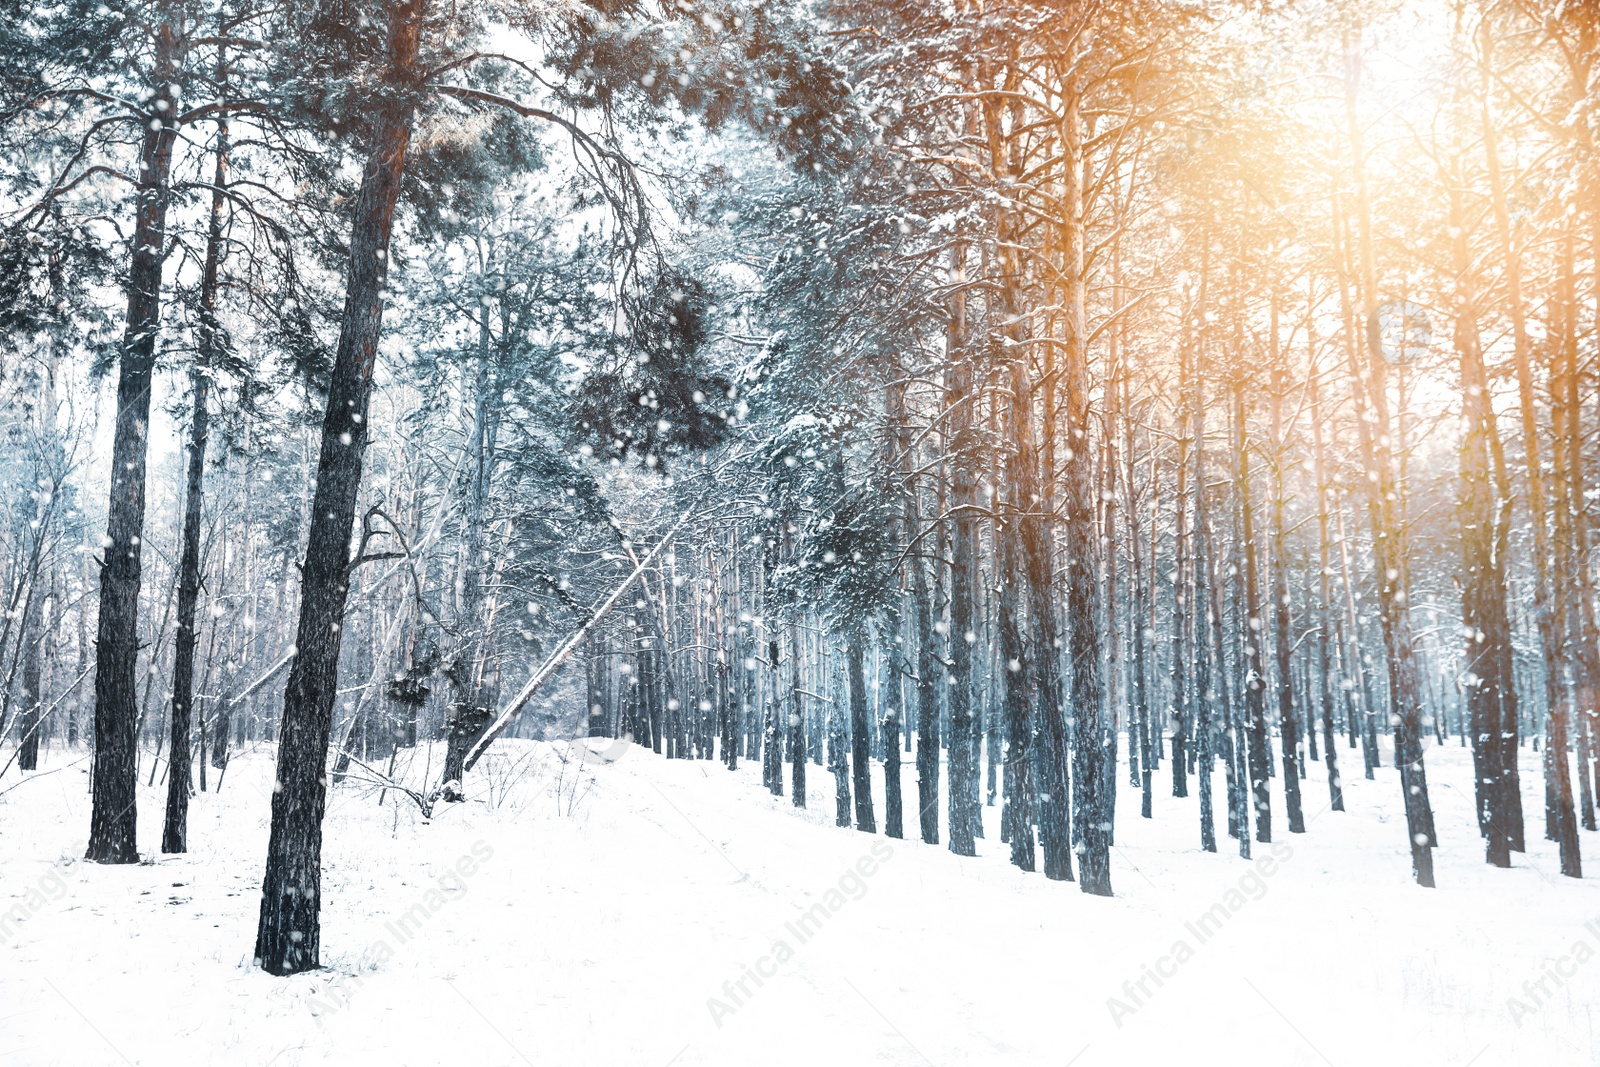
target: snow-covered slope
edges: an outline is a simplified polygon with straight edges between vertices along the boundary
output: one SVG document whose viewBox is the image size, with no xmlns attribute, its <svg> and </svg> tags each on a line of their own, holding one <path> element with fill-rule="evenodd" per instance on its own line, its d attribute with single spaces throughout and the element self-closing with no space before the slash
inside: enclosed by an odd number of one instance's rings
<svg viewBox="0 0 1600 1067">
<path fill-rule="evenodd" d="M 483 762 L 475 801 L 451 806 L 428 824 L 409 803 L 352 781 L 335 787 L 326 824 L 322 973 L 277 980 L 250 966 L 273 761 L 270 749 L 236 758 L 222 785 L 193 802 L 188 856 L 158 854 L 162 790 L 140 790 L 141 866 L 104 868 L 78 862 L 88 821 L 85 766 L 52 752 L 37 780 L 0 784 L 0 1065 L 228 1064 L 734 1065 L 1095 1064 L 1574 1065 L 1600 1061 L 1600 885 L 1561 878 L 1537 818 L 1529 818 L 1530 852 L 1510 872 L 1485 868 L 1473 821 L 1468 753 L 1452 745 L 1427 751 L 1440 835 L 1437 891 L 1411 885 L 1395 771 L 1347 782 L 1348 812 L 1328 812 L 1320 766 L 1306 785 L 1308 829 L 1241 861 L 1226 835 L 1216 856 L 1198 851 L 1197 799 L 1173 800 L 1159 778 L 1155 821 L 1140 820 L 1136 792 L 1120 792 L 1111 900 L 1011 868 L 992 807 L 979 857 L 833 828 L 832 778 L 812 767 L 809 811 L 761 790 L 758 767 L 666 760 L 635 748 L 607 766 L 562 759 L 566 746 L 510 742 Z M 1540 813 L 1538 757 L 1524 753 L 1527 812 Z M 1583 834 L 1592 872 L 1600 877 L 1600 835 Z"/>
</svg>

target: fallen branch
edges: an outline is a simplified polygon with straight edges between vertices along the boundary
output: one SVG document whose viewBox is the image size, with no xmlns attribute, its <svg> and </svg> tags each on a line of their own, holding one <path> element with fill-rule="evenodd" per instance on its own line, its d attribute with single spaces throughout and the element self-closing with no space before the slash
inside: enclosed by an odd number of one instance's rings
<svg viewBox="0 0 1600 1067">
<path fill-rule="evenodd" d="M 638 562 L 634 570 L 595 611 L 587 622 L 558 647 L 515 696 L 473 746 L 464 760 L 463 773 L 471 769 L 485 750 L 511 723 L 530 700 L 582 643 L 596 626 L 615 606 L 624 594 L 659 557 L 666 546 L 688 522 L 698 508 L 698 503 L 686 510 L 645 558 Z"/>
<path fill-rule="evenodd" d="M 42 710 L 31 729 L 19 737 L 19 742 L 10 759 L 0 771 L 0 778 L 4 777 L 20 754 L 28 733 L 36 733 L 67 696 L 71 694 L 91 671 L 93 667 L 86 667 L 74 680 L 48 707 Z M 20 715 L 15 721 L 21 722 Z M 0 734 L 2 740 L 4 734 Z"/>
</svg>

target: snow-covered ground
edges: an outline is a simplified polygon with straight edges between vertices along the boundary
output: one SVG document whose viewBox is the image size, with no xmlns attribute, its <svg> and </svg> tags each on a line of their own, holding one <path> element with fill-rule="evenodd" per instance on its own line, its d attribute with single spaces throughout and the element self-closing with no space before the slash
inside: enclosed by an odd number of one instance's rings
<svg viewBox="0 0 1600 1067">
<path fill-rule="evenodd" d="M 1395 771 L 1384 770 L 1347 781 L 1347 813 L 1328 812 L 1320 765 L 1305 786 L 1309 828 L 1244 862 L 1224 835 L 1219 855 L 1198 851 L 1197 799 L 1173 800 L 1163 768 L 1153 822 L 1140 819 L 1135 791 L 1120 793 L 1111 900 L 1010 867 L 992 807 L 979 857 L 833 828 L 832 778 L 813 766 L 808 811 L 761 790 L 758 767 L 667 760 L 634 748 L 607 766 L 564 761 L 565 745 L 500 744 L 476 777 L 477 798 L 423 822 L 411 804 L 352 781 L 335 787 L 326 825 L 321 973 L 279 980 L 250 966 L 273 762 L 270 749 L 236 758 L 221 787 L 192 803 L 189 856 L 159 854 L 162 790 L 140 790 L 140 866 L 100 867 L 80 862 L 88 820 L 87 764 L 53 751 L 34 781 L 0 780 L 0 1054 L 0 1065 L 441 1064 L 679 1067 L 698 1065 L 1292 1065 L 1469 1067 L 1600 1063 L 1600 881 L 1562 879 L 1537 817 L 1528 821 L 1530 851 L 1508 872 L 1485 867 L 1472 815 L 1469 756 L 1453 745 L 1427 752 L 1439 833 L 1436 891 L 1411 885 Z M 1538 756 L 1525 752 L 1526 810 L 1540 813 Z M 1583 834 L 1591 874 L 1600 880 L 1600 834 Z"/>
</svg>

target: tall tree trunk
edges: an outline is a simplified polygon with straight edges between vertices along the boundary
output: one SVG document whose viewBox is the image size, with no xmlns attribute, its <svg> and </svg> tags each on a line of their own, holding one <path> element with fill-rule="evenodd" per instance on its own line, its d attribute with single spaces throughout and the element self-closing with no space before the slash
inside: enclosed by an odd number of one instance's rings
<svg viewBox="0 0 1600 1067">
<path fill-rule="evenodd" d="M 1498 867 L 1510 867 L 1511 838 L 1508 820 L 1513 816 L 1502 805 L 1506 757 L 1504 720 L 1518 715 L 1514 679 L 1503 672 L 1511 661 L 1511 632 L 1506 607 L 1505 561 L 1509 548 L 1509 523 L 1501 505 L 1509 506 L 1510 500 L 1497 501 L 1491 470 L 1491 455 L 1499 446 L 1478 330 L 1475 286 L 1464 216 L 1463 193 L 1458 169 L 1449 182 L 1457 305 L 1454 338 L 1459 359 L 1463 396 L 1463 430 L 1460 451 L 1461 494 L 1459 504 L 1463 561 L 1462 610 L 1465 635 L 1465 698 L 1471 723 L 1478 824 L 1485 842 L 1486 862 Z"/>
<path fill-rule="evenodd" d="M 871 788 L 870 737 L 864 663 L 865 632 L 858 631 L 846 637 L 846 654 L 849 689 L 851 732 L 851 760 L 852 782 L 855 801 L 855 818 L 856 830 L 873 834 L 877 830 Z"/>
<path fill-rule="evenodd" d="M 916 645 L 915 691 L 917 711 L 915 732 L 919 830 L 922 842 L 929 844 L 938 844 L 939 760 L 938 731 L 939 706 L 935 680 L 937 668 L 932 621 L 932 601 L 926 567 L 921 558 L 922 551 L 911 551 L 906 563 L 911 585 L 912 623 Z M 903 386 L 891 388 L 891 400 L 894 405 L 891 421 L 900 478 L 903 507 L 903 521 L 909 547 L 912 539 L 921 537 L 920 487 L 916 477 L 916 457 L 906 427 Z"/>
<path fill-rule="evenodd" d="M 1216 747 L 1215 690 L 1218 682 L 1226 682 L 1213 674 L 1211 659 L 1211 632 L 1220 625 L 1211 597 L 1212 565 L 1205 476 L 1204 429 L 1205 402 L 1202 371 L 1202 347 L 1197 347 L 1193 391 L 1193 426 L 1194 472 L 1193 501 L 1194 521 L 1192 562 L 1194 595 L 1192 607 L 1195 622 L 1193 647 L 1194 663 L 1197 765 L 1202 850 L 1217 852 L 1212 781 Z M 1205 273 L 1203 269 L 1200 307 L 1205 307 Z"/>
<path fill-rule="evenodd" d="M 790 623 L 790 667 L 792 710 L 789 718 L 790 732 L 789 744 L 792 770 L 791 793 L 793 807 L 803 808 L 807 807 L 806 776 L 806 749 L 805 710 L 802 698 L 802 679 L 803 659 L 797 623 Z"/>
<path fill-rule="evenodd" d="M 1554 575 L 1571 682 L 1560 717 L 1552 722 L 1551 758 L 1557 763 L 1558 812 L 1557 823 L 1564 853 L 1564 872 L 1577 877 L 1581 871 L 1568 749 L 1576 746 L 1579 757 L 1580 799 L 1591 823 L 1594 817 L 1581 743 L 1582 733 L 1573 723 L 1593 706 L 1595 651 L 1584 641 L 1583 610 L 1579 602 L 1586 585 L 1576 570 L 1577 511 L 1582 508 L 1581 475 L 1575 474 L 1581 463 L 1578 393 L 1578 333 L 1575 287 L 1575 237 L 1569 225 L 1561 258 L 1550 334 L 1556 338 L 1550 377 L 1553 442 Z"/>
<path fill-rule="evenodd" d="M 1514 361 L 1518 385 L 1529 513 L 1534 535 L 1534 594 L 1536 621 L 1544 657 L 1547 715 L 1546 760 L 1546 834 L 1559 842 L 1562 873 L 1578 878 L 1581 865 L 1566 759 L 1551 759 L 1552 739 L 1559 735 L 1564 742 L 1566 698 L 1562 690 L 1565 660 L 1558 605 L 1551 582 L 1549 533 L 1530 353 L 1531 348 L 1522 293 L 1520 256 L 1512 235 L 1508 199 L 1499 161 L 1497 124 L 1492 111 L 1492 29 L 1486 22 L 1482 30 L 1482 130 L 1487 174 L 1500 249 L 1504 264 L 1506 297 L 1512 322 Z"/>
<path fill-rule="evenodd" d="M 1256 823 L 1256 841 L 1270 843 L 1272 826 L 1268 760 L 1269 739 L 1265 708 L 1265 681 L 1261 651 L 1265 633 L 1260 603 L 1258 553 L 1255 541 L 1253 506 L 1250 488 L 1249 444 L 1246 432 L 1242 380 L 1234 382 L 1234 413 L 1236 495 L 1241 518 L 1245 612 L 1246 719 L 1248 740 L 1248 769 Z"/>
<path fill-rule="evenodd" d="M 319 967 L 321 826 L 326 796 L 325 766 L 337 685 L 338 658 L 352 563 L 349 547 L 362 471 L 361 451 L 367 438 L 369 395 L 380 335 L 391 228 L 410 140 L 424 0 L 402 0 L 390 10 L 388 77 L 396 90 L 378 111 L 355 208 L 346 281 L 347 297 L 330 381 L 304 565 L 295 657 L 286 688 L 255 958 L 271 974 L 288 975 Z"/>
<path fill-rule="evenodd" d="M 1122 383 L 1126 454 L 1124 471 L 1131 593 L 1129 629 L 1133 663 L 1130 675 L 1130 770 L 1134 776 L 1130 783 L 1141 788 L 1141 817 L 1153 818 L 1153 784 L 1149 732 L 1149 679 L 1146 658 L 1145 632 L 1150 592 L 1146 582 L 1142 554 L 1142 526 L 1136 505 L 1134 482 L 1134 440 L 1129 375 L 1124 374 Z M 1156 493 L 1155 465 L 1152 457 L 1151 492 Z"/>
<path fill-rule="evenodd" d="M 1170 663 L 1170 711 L 1173 728 L 1171 755 L 1172 797 L 1188 796 L 1184 745 L 1190 717 L 1190 684 L 1192 611 L 1189 514 L 1190 494 L 1188 487 L 1189 472 L 1190 426 L 1194 396 L 1194 315 L 1188 313 L 1184 318 L 1184 336 L 1179 345 L 1179 399 L 1174 430 L 1176 439 L 1176 481 L 1174 493 L 1175 516 L 1173 542 L 1173 601 Z"/>
<path fill-rule="evenodd" d="M 1582 822 L 1585 829 L 1597 830 L 1595 787 L 1591 766 L 1595 743 L 1595 718 L 1600 699 L 1600 627 L 1596 624 L 1588 510 L 1588 493 L 1582 447 L 1584 435 L 1577 349 L 1576 294 L 1572 292 L 1574 271 L 1570 246 L 1564 273 L 1569 291 L 1564 295 L 1565 320 L 1563 352 L 1568 367 L 1564 376 L 1572 528 L 1571 601 L 1576 606 L 1577 658 L 1581 682 L 1575 721 Z"/>
<path fill-rule="evenodd" d="M 1331 810 L 1345 811 L 1342 787 L 1334 738 L 1334 704 L 1330 644 L 1330 635 L 1333 625 L 1330 547 L 1330 522 L 1328 502 L 1328 484 L 1320 397 L 1319 370 L 1316 364 L 1316 345 L 1311 343 L 1307 374 L 1308 401 L 1312 426 L 1314 474 L 1318 525 L 1317 651 L 1319 668 L 1317 674 L 1319 703 Z"/>
<path fill-rule="evenodd" d="M 998 592 L 996 607 L 999 651 L 1002 662 L 1001 692 L 1006 717 L 1005 794 L 1003 810 L 1004 830 L 1002 836 L 1010 845 L 1010 861 L 1024 871 L 1035 871 L 1036 857 L 1033 824 L 1035 797 L 1031 773 L 1035 758 L 1033 747 L 1036 728 L 1029 704 L 1028 677 L 1037 670 L 1024 638 L 1026 619 L 1019 588 L 1026 579 L 1019 544 L 1025 536 L 1023 509 L 1037 507 L 1023 495 L 1021 461 L 1015 448 L 1008 450 L 1005 482 L 1010 488 L 1008 505 L 1002 513 L 997 495 L 994 535 Z M 1015 383 L 1009 397 L 1001 396 L 996 402 L 1003 414 L 1001 439 L 1018 440 L 1020 419 L 1032 416 L 1018 409 Z M 1013 384 L 1026 373 L 1013 368 Z"/>
<path fill-rule="evenodd" d="M 972 649 L 976 641 L 977 517 L 977 491 L 973 468 L 979 444 L 974 415 L 974 377 L 964 296 L 953 299 L 944 401 L 951 435 L 947 450 L 950 469 L 950 520 L 951 532 L 949 669 L 950 730 L 948 741 L 948 848 L 957 855 L 975 856 L 975 837 L 968 802 L 977 768 L 972 758 L 974 678 Z M 964 253 L 958 253 L 955 266 L 958 277 L 964 269 Z"/>
<path fill-rule="evenodd" d="M 1067 704 L 1073 717 L 1073 805 L 1081 831 L 1079 877 L 1082 892 L 1112 896 L 1109 859 L 1111 825 L 1103 762 L 1108 749 L 1102 701 L 1098 562 L 1102 554 L 1095 526 L 1095 483 L 1091 449 L 1092 417 L 1088 400 L 1092 384 L 1088 347 L 1086 239 L 1084 213 L 1084 152 L 1077 85 L 1068 85 L 1064 94 L 1064 211 L 1065 340 L 1060 378 L 1066 439 L 1063 521 L 1066 533 L 1068 650 L 1071 666 L 1071 689 Z M 1043 381 L 1047 433 L 1054 433 L 1053 368 L 1047 368 Z M 1047 783 L 1051 789 L 1065 786 L 1065 765 L 1058 780 Z"/>
<path fill-rule="evenodd" d="M 1297 745 L 1299 726 L 1295 708 L 1291 656 L 1295 641 L 1291 620 L 1285 511 L 1287 502 L 1284 475 L 1286 451 L 1282 413 L 1283 394 L 1285 390 L 1284 355 L 1279 345 L 1278 298 L 1274 291 L 1271 312 L 1272 374 L 1271 409 L 1273 443 L 1273 530 L 1272 535 L 1275 650 L 1284 787 L 1289 832 L 1302 834 L 1305 830 L 1300 784 L 1302 774 Z"/>
<path fill-rule="evenodd" d="M 200 545 L 202 529 L 203 482 L 209 420 L 208 399 L 210 377 L 220 360 L 220 340 L 216 306 L 228 172 L 229 133 L 226 118 L 219 118 L 206 251 L 201 280 L 199 358 L 190 373 L 191 415 L 188 464 L 180 558 L 172 692 L 168 788 L 162 846 L 163 853 L 186 853 L 187 815 L 190 787 L 190 730 L 193 701 L 194 655 L 197 637 L 195 622 L 200 585 Z M 226 60 L 219 56 L 219 69 Z"/>
<path fill-rule="evenodd" d="M 139 860 L 136 843 L 138 619 L 150 402 L 160 318 L 170 171 L 176 134 L 173 66 L 177 36 L 163 4 L 157 28 L 148 112 L 155 116 L 142 132 L 135 226 L 127 288 L 128 306 L 121 352 L 106 534 L 103 543 L 95 686 L 95 745 L 91 823 L 86 858 L 98 863 L 133 863 Z"/>
<path fill-rule="evenodd" d="M 905 671 L 903 625 L 896 619 L 891 625 L 895 634 L 893 644 L 886 643 L 888 694 L 884 711 L 879 720 L 885 779 L 885 810 L 884 831 L 886 836 L 898 839 L 903 838 L 903 797 L 900 740 L 905 705 L 904 694 L 904 677 Z"/>
<path fill-rule="evenodd" d="M 1389 704 L 1415 881 L 1424 888 L 1434 885 L 1432 849 L 1436 842 L 1420 737 L 1420 713 L 1417 671 L 1405 587 L 1407 569 L 1404 530 L 1397 517 L 1399 495 L 1389 441 L 1390 427 L 1386 379 L 1380 354 L 1369 350 L 1365 374 L 1357 373 L 1356 381 L 1375 418 L 1369 425 L 1365 403 L 1358 398 L 1358 420 L 1365 464 L 1369 477 L 1369 510 L 1373 531 L 1381 625 L 1388 664 Z M 1376 323 L 1377 302 L 1373 243 L 1362 130 L 1356 107 L 1361 63 L 1356 30 L 1346 34 L 1346 113 L 1355 173 L 1362 309 L 1370 333 Z"/>
</svg>

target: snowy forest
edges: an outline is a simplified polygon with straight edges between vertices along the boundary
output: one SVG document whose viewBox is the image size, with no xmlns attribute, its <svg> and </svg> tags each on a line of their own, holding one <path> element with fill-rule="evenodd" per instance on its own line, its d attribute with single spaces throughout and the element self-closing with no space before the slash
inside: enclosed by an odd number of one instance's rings
<svg viewBox="0 0 1600 1067">
<path fill-rule="evenodd" d="M 0 0 L 0 1063 L 134 1063 L 971 1064 L 1278 1064 L 1585 1065 L 1600 1062 L 1600 797 L 1600 4 L 1563 0 Z"/>
</svg>

